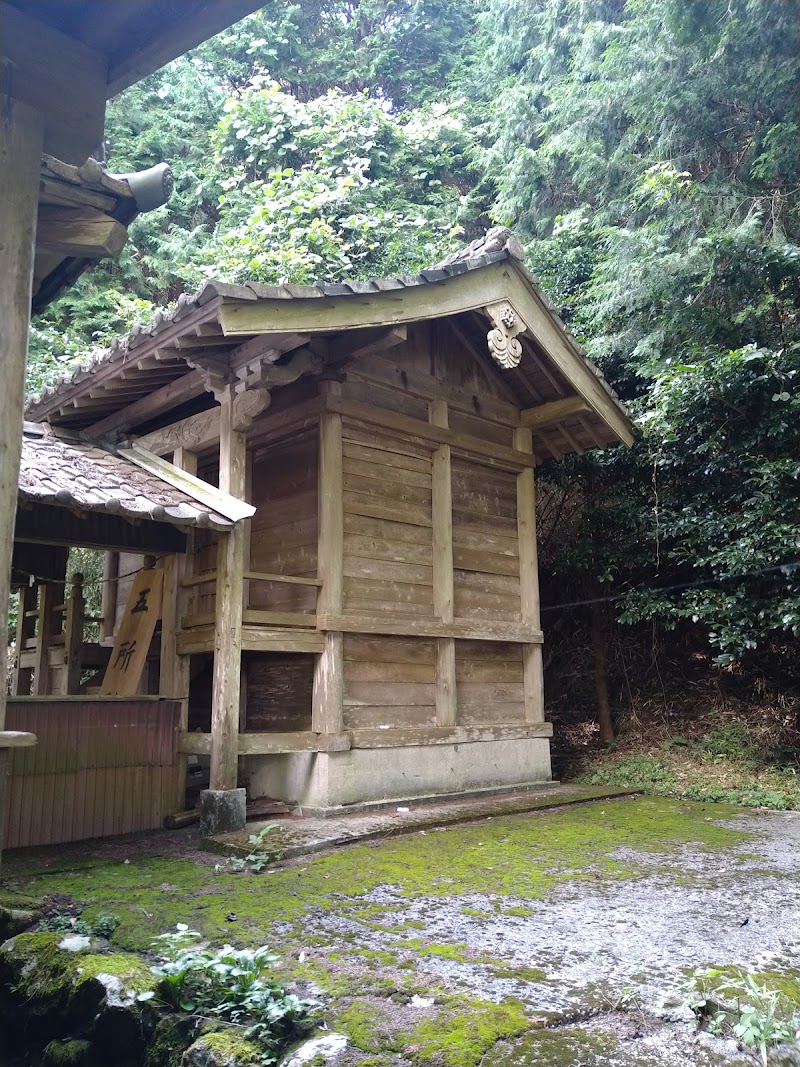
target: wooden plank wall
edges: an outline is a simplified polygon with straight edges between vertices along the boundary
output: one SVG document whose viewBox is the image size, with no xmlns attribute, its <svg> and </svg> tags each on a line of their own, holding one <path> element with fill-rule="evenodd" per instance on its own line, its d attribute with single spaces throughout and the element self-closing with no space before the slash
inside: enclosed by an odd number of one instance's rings
<svg viewBox="0 0 800 1067">
<path fill-rule="evenodd" d="M 318 434 L 315 430 L 257 450 L 252 459 L 252 503 L 258 508 L 251 522 L 250 571 L 301 577 L 317 578 L 318 503 L 317 496 Z M 249 606 L 256 609 L 289 612 L 314 612 L 316 607 L 316 588 L 296 585 L 252 581 L 250 585 Z"/>
<path fill-rule="evenodd" d="M 259 732 L 274 731 L 284 732 L 297 731 L 307 731 L 311 730 L 312 690 L 315 657 L 310 654 L 259 653 L 246 656 L 247 700 L 246 730 Z"/>
<path fill-rule="evenodd" d="M 436 726 L 435 689 L 435 639 L 356 635 L 346 634 L 344 638 L 344 729 L 391 727 Z"/>
<path fill-rule="evenodd" d="M 484 466 L 466 458 L 453 456 L 452 464 L 454 583 L 454 613 L 456 617 L 517 621 L 521 612 L 516 476 L 511 473 Z"/>
<path fill-rule="evenodd" d="M 523 681 L 523 645 L 516 643 L 456 640 L 456 671 L 457 723 L 466 726 L 521 723 L 525 721 L 525 705 Z"/>
<path fill-rule="evenodd" d="M 343 608 L 346 613 L 376 616 L 388 611 L 397 616 L 433 617 L 431 483 L 431 453 L 428 447 L 345 419 L 343 425 L 344 550 Z"/>
<path fill-rule="evenodd" d="M 7 848 L 54 844 L 162 827 L 165 816 L 175 810 L 180 790 L 182 770 L 177 754 L 180 701 L 69 699 L 9 700 L 6 723 L 8 729 L 30 731 L 37 735 L 36 747 L 12 750 L 6 808 L 5 844 Z"/>
</svg>

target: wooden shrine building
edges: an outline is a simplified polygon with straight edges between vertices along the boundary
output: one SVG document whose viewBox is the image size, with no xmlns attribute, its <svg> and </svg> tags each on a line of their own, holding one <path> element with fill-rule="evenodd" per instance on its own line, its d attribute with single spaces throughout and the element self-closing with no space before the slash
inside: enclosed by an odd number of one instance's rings
<svg viewBox="0 0 800 1067">
<path fill-rule="evenodd" d="M 539 461 L 633 440 L 631 424 L 622 406 L 559 319 L 519 260 L 519 245 L 500 228 L 481 243 L 416 276 L 307 286 L 207 283 L 193 296 L 115 345 L 90 366 L 32 399 L 26 416 L 56 438 L 70 438 L 180 486 L 184 476 L 225 500 L 247 501 L 253 516 L 185 526 L 186 544 L 158 554 L 165 573 L 162 634 L 141 687 L 181 702 L 180 753 L 210 758 L 211 791 L 226 794 L 238 787 L 321 811 L 372 803 L 504 789 L 550 780 L 549 726 L 544 716 L 535 519 L 535 468 Z M 110 642 L 127 592 L 110 580 L 101 623 Z M 141 554 L 129 549 L 108 555 L 107 575 L 126 574 L 142 564 Z"/>
</svg>

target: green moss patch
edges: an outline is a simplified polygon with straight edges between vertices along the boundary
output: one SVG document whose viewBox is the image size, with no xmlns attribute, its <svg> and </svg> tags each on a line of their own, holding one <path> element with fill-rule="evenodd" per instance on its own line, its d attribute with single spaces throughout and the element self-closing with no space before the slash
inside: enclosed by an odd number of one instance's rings
<svg viewBox="0 0 800 1067">
<path fill-rule="evenodd" d="M 648 877 L 648 871 L 632 861 L 614 858 L 620 847 L 664 856 L 664 863 L 679 872 L 678 852 L 683 845 L 731 849 L 748 841 L 748 834 L 718 826 L 715 820 L 738 814 L 737 809 L 655 798 L 640 798 L 624 801 L 608 801 L 541 814 L 500 817 L 482 823 L 454 827 L 440 833 L 391 839 L 378 848 L 357 846 L 305 862 L 303 868 L 288 865 L 266 874 L 226 875 L 189 861 L 148 856 L 126 863 L 104 862 L 56 873 L 44 869 L 28 878 L 26 896 L 47 897 L 57 892 L 78 901 L 88 919 L 118 907 L 120 899 L 128 904 L 114 939 L 123 949 L 146 950 L 153 936 L 184 921 L 215 942 L 231 939 L 251 945 L 271 939 L 270 924 L 292 922 L 307 928 L 309 919 L 324 913 L 347 914 L 350 908 L 365 908 L 364 896 L 381 886 L 391 885 L 404 898 L 485 894 L 514 899 L 511 907 L 519 907 L 518 900 L 545 899 L 557 886 L 599 873 L 606 880 Z M 231 911 L 238 916 L 235 928 L 226 920 Z"/>
</svg>

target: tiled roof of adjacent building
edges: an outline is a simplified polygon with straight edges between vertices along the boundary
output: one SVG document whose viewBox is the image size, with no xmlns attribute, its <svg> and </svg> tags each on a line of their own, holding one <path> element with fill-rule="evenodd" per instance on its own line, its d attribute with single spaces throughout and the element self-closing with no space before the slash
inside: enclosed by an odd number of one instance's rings
<svg viewBox="0 0 800 1067">
<path fill-rule="evenodd" d="M 145 519 L 168 523 L 178 527 L 206 527 L 230 529 L 232 520 L 186 489 L 180 489 L 129 459 L 80 440 L 77 436 L 54 430 L 45 424 L 26 424 L 23 435 L 19 493 L 20 498 L 35 503 L 58 505 L 81 511 L 104 512 L 132 520 Z"/>
</svg>

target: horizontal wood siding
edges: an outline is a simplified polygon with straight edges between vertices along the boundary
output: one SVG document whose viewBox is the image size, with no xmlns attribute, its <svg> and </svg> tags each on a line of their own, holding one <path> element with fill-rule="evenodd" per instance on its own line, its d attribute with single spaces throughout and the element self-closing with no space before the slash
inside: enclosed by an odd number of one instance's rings
<svg viewBox="0 0 800 1067">
<path fill-rule="evenodd" d="M 251 502 L 258 508 L 251 521 L 250 570 L 296 577 L 317 578 L 318 504 L 317 497 L 318 433 L 314 430 L 274 445 L 258 449 L 253 456 Z M 317 591 L 312 587 L 251 580 L 249 599 L 250 608 L 286 612 L 315 612 Z"/>
<path fill-rule="evenodd" d="M 52 844 L 159 828 L 165 817 L 178 806 L 182 772 L 177 753 L 180 702 L 167 700 L 9 700 L 6 728 L 36 733 L 37 746 L 27 749 L 12 750 L 6 807 L 5 844 L 7 848 Z"/>
<path fill-rule="evenodd" d="M 525 718 L 523 678 L 523 648 L 518 644 L 511 643 L 456 640 L 456 669 L 457 721 L 459 726 L 473 726 L 522 723 Z"/>
<path fill-rule="evenodd" d="M 343 489 L 344 499 L 343 606 L 346 613 L 374 616 L 389 612 L 396 616 L 431 618 L 433 614 L 432 565 L 431 461 L 429 449 L 400 438 L 362 427 L 345 419 L 343 423 Z"/>
<path fill-rule="evenodd" d="M 453 457 L 452 468 L 454 582 L 454 605 L 456 617 L 513 621 L 519 621 L 521 611 L 519 553 L 517 532 L 516 479 L 513 474 L 484 466 L 461 457 Z"/>
<path fill-rule="evenodd" d="M 435 691 L 435 643 L 432 639 L 353 635 L 347 634 L 344 639 L 344 729 L 393 727 L 436 726 Z"/>
<path fill-rule="evenodd" d="M 246 663 L 247 690 L 246 731 L 275 732 L 309 731 L 311 727 L 313 673 L 315 656 L 308 654 L 295 654 L 267 653 L 248 656 Z"/>
</svg>

